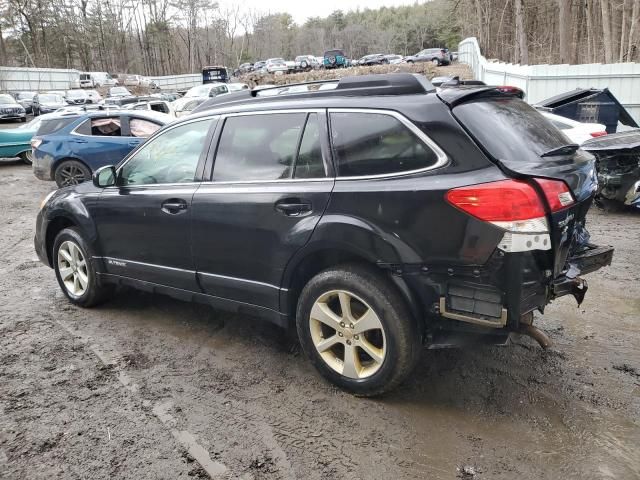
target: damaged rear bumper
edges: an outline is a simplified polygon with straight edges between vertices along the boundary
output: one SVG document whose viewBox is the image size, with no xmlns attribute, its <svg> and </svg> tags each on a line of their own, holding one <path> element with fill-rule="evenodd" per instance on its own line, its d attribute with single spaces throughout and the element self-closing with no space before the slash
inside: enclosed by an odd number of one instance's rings
<svg viewBox="0 0 640 480">
<path fill-rule="evenodd" d="M 451 331 L 460 333 L 455 338 L 462 338 L 463 334 L 489 335 L 504 338 L 510 333 L 526 333 L 534 328 L 531 323 L 532 313 L 536 310 L 542 312 L 550 301 L 565 295 L 573 295 L 579 305 L 583 300 L 588 289 L 587 283 L 581 276 L 611 264 L 614 248 L 606 246 L 602 247 L 587 243 L 577 248 L 567 260 L 566 267 L 561 274 L 553 277 L 550 264 L 546 265 L 540 260 L 545 254 L 540 252 L 496 253 L 489 263 L 481 268 L 466 267 L 452 268 L 417 266 L 413 269 L 405 265 L 401 276 L 413 292 L 417 292 L 424 309 L 426 343 L 432 348 L 451 345 Z M 438 339 L 447 338 L 444 344 Z"/>
</svg>

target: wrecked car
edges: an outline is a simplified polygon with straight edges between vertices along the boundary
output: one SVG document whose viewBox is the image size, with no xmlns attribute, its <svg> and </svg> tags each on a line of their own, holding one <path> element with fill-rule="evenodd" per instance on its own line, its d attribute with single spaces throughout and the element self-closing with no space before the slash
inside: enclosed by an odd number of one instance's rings
<svg viewBox="0 0 640 480">
<path fill-rule="evenodd" d="M 535 107 L 542 107 L 547 111 L 583 123 L 597 123 L 606 125 L 607 134 L 615 133 L 620 129 L 639 128 L 638 124 L 608 88 L 600 89 L 590 88 L 592 89 L 577 89 L 554 96 L 537 103 Z"/>
<path fill-rule="evenodd" d="M 61 189 L 46 198 L 37 217 L 35 245 L 39 258 L 54 270 L 61 290 L 71 303 L 87 308 L 107 299 L 119 283 L 264 318 L 297 333 L 304 351 L 321 374 L 347 391 L 368 397 L 396 387 L 416 366 L 422 347 L 439 348 L 474 342 L 506 344 L 512 334 L 526 334 L 547 347 L 549 338 L 533 325 L 533 314 L 558 297 L 572 294 L 580 304 L 588 288 L 582 276 L 611 263 L 613 248 L 592 245 L 584 223 L 596 190 L 593 157 L 567 142 L 567 138 L 514 92 L 484 86 L 437 90 L 423 76 L 402 73 L 348 77 L 330 82 L 333 88 L 263 96 L 267 89 L 230 93 L 210 108 L 169 124 L 119 163 L 96 170 L 92 182 Z"/>
<path fill-rule="evenodd" d="M 595 156 L 598 180 L 598 201 L 603 204 L 613 201 L 629 206 L 640 207 L 640 129 L 612 134 L 590 140 L 582 144 L 582 148 Z"/>
<path fill-rule="evenodd" d="M 540 102 L 536 105 L 551 113 L 584 123 L 599 123 L 605 125 L 608 136 L 588 140 L 580 146 L 595 156 L 598 175 L 598 188 L 596 201 L 603 206 L 613 207 L 612 201 L 629 206 L 639 207 L 640 185 L 640 131 L 637 123 L 609 89 L 578 89 L 555 96 Z"/>
</svg>

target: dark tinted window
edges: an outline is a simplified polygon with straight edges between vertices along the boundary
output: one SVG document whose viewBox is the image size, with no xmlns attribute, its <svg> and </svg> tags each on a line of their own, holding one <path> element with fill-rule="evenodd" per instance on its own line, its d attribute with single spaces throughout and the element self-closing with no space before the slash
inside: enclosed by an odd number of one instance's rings
<svg viewBox="0 0 640 480">
<path fill-rule="evenodd" d="M 293 165 L 297 150 L 298 142 L 306 117 L 304 113 L 290 114 L 247 115 L 227 118 L 219 141 L 214 168 L 214 181 L 223 181 L 273 180 L 291 178 Z"/>
<path fill-rule="evenodd" d="M 72 117 L 67 117 L 55 118 L 42 121 L 36 133 L 37 136 L 47 135 L 55 132 L 63 128 L 78 119 L 78 117 L 70 116 Z"/>
<path fill-rule="evenodd" d="M 325 166 L 323 161 L 320 138 L 321 132 L 319 120 L 317 114 L 311 113 L 308 118 L 300 145 L 297 160 L 295 164 L 294 178 L 321 178 L 326 176 Z"/>
<path fill-rule="evenodd" d="M 510 97 L 478 100 L 462 104 L 454 108 L 453 113 L 469 130 L 472 134 L 488 151 L 495 159 L 514 161 L 532 162 L 540 161 L 539 155 L 572 142 L 545 117 L 522 100 Z"/>
<path fill-rule="evenodd" d="M 331 116 L 331 124 L 332 140 L 339 176 L 361 176 L 391 174 L 415 170 L 431 166 L 437 162 L 437 155 L 400 121 L 394 117 L 386 114 L 366 113 L 339 113 L 333 112 Z"/>
</svg>

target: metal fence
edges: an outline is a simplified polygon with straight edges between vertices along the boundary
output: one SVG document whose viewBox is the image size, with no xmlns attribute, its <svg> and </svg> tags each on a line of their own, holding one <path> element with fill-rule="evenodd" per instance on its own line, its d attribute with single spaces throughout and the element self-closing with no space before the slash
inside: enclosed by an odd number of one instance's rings
<svg viewBox="0 0 640 480">
<path fill-rule="evenodd" d="M 78 70 L 64 69 L 30 68 L 6 67 L 0 67 L 0 91 L 8 92 L 29 91 L 66 90 L 75 86 L 79 86 L 79 78 L 80 73 Z"/>
<path fill-rule="evenodd" d="M 472 37 L 462 41 L 458 46 L 459 61 L 471 65 L 475 78 L 491 85 L 512 85 L 525 90 L 527 102 L 535 103 L 555 95 L 579 88 L 608 88 L 627 109 L 636 121 L 640 122 L 640 64 L 636 63 L 564 65 L 521 65 L 488 60 L 482 55 L 476 38 Z"/>
<path fill-rule="evenodd" d="M 151 77 L 151 79 L 156 81 L 162 90 L 181 90 L 190 88 L 194 86 L 201 85 L 203 81 L 201 74 L 184 74 L 182 75 L 176 75 L 155 77 Z"/>
</svg>

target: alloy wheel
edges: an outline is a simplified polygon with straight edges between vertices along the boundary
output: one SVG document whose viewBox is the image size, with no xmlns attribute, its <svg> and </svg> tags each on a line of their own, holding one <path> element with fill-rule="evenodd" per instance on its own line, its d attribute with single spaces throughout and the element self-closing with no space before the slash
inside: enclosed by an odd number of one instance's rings
<svg viewBox="0 0 640 480">
<path fill-rule="evenodd" d="M 67 165 L 62 167 L 60 174 L 62 181 L 62 186 L 67 186 L 80 184 L 86 180 L 84 173 L 80 168 L 75 165 Z"/>
<path fill-rule="evenodd" d="M 68 293 L 76 297 L 80 297 L 86 292 L 89 282 L 89 278 L 87 262 L 78 245 L 71 241 L 65 241 L 59 247 L 57 256 L 58 270 L 63 283 Z"/>
<path fill-rule="evenodd" d="M 32 150 L 29 150 L 25 152 L 25 155 L 27 162 L 31 164 L 33 161 L 33 155 Z"/>
<path fill-rule="evenodd" d="M 377 313 L 363 300 L 354 294 L 344 290 L 332 290 L 320 296 L 315 302 L 311 310 L 309 326 L 313 343 L 317 351 L 326 364 L 338 373 L 349 378 L 358 379 L 369 377 L 379 370 L 385 360 L 387 349 L 384 327 Z"/>
</svg>

